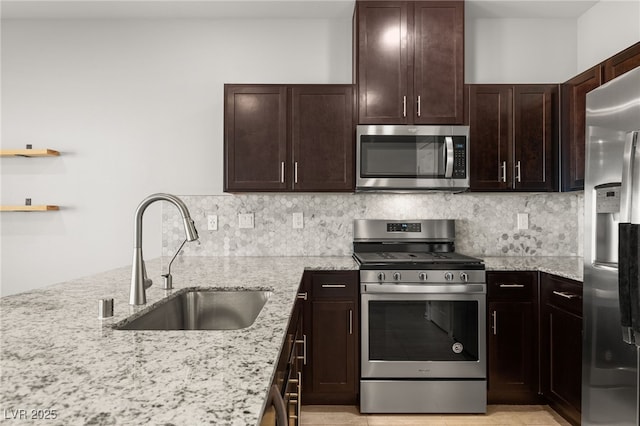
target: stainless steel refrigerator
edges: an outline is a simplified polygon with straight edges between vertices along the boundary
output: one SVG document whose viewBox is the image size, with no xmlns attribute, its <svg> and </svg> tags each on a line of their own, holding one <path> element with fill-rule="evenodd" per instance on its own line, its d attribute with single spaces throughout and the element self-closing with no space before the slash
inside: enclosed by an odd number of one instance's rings
<svg viewBox="0 0 640 426">
<path fill-rule="evenodd" d="M 582 401 L 582 425 L 640 425 L 639 410 L 638 375 L 640 336 L 639 246 L 640 238 L 640 67 L 620 76 L 587 94 L 586 121 L 586 139 L 584 265 L 583 313 L 584 319 Z"/>
</svg>

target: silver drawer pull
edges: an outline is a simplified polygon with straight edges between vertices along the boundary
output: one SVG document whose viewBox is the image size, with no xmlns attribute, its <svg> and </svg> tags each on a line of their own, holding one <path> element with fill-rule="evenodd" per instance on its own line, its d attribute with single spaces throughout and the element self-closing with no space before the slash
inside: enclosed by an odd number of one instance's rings
<svg viewBox="0 0 640 426">
<path fill-rule="evenodd" d="M 553 294 L 570 300 L 579 297 L 578 295 L 566 292 L 553 291 Z"/>
<path fill-rule="evenodd" d="M 524 285 L 522 284 L 500 284 L 499 287 L 502 288 L 524 288 Z"/>
<path fill-rule="evenodd" d="M 322 284 L 322 288 L 346 288 L 346 284 Z"/>
<path fill-rule="evenodd" d="M 297 297 L 298 299 L 307 300 L 307 292 L 303 292 L 305 293 L 298 293 Z"/>
</svg>

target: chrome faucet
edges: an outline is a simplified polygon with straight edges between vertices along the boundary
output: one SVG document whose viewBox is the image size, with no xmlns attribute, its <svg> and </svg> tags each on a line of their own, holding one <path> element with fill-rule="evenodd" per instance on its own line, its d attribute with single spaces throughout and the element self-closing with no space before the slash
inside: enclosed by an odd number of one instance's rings
<svg viewBox="0 0 640 426">
<path fill-rule="evenodd" d="M 198 239 L 198 234 L 193 221 L 184 202 L 174 195 L 162 193 L 157 193 L 149 196 L 142 201 L 136 210 L 134 232 L 135 236 L 134 243 L 134 249 L 130 295 L 130 299 L 129 303 L 132 305 L 141 305 L 146 303 L 146 289 L 152 285 L 152 280 L 147 277 L 146 269 L 142 253 L 142 220 L 144 212 L 149 205 L 156 201 L 168 201 L 177 207 L 181 213 L 186 234 L 186 241 L 194 241 Z"/>
</svg>

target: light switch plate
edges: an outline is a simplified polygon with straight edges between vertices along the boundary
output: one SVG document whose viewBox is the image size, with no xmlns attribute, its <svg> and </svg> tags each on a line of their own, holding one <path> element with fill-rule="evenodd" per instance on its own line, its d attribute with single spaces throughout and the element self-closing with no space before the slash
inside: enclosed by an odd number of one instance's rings
<svg viewBox="0 0 640 426">
<path fill-rule="evenodd" d="M 293 228 L 296 229 L 300 229 L 304 228 L 304 217 L 302 212 L 294 212 L 293 215 Z"/>
<path fill-rule="evenodd" d="M 207 227 L 209 231 L 217 231 L 218 229 L 218 220 L 217 215 L 213 214 L 209 214 L 207 217 Z"/>
<path fill-rule="evenodd" d="M 517 216 L 517 226 L 519 230 L 522 230 L 529 229 L 529 217 L 528 213 L 518 213 Z"/>
<path fill-rule="evenodd" d="M 243 214 L 239 214 L 238 216 L 239 224 L 239 228 L 247 229 L 251 229 L 254 228 L 254 214 L 252 213 L 247 213 Z"/>
</svg>

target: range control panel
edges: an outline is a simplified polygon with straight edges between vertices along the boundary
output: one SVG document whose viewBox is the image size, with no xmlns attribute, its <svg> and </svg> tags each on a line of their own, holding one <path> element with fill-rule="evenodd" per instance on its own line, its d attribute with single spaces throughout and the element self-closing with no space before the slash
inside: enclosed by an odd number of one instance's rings
<svg viewBox="0 0 640 426">
<path fill-rule="evenodd" d="M 421 232 L 422 228 L 420 223 L 408 223 L 387 223 L 387 232 Z"/>
</svg>

